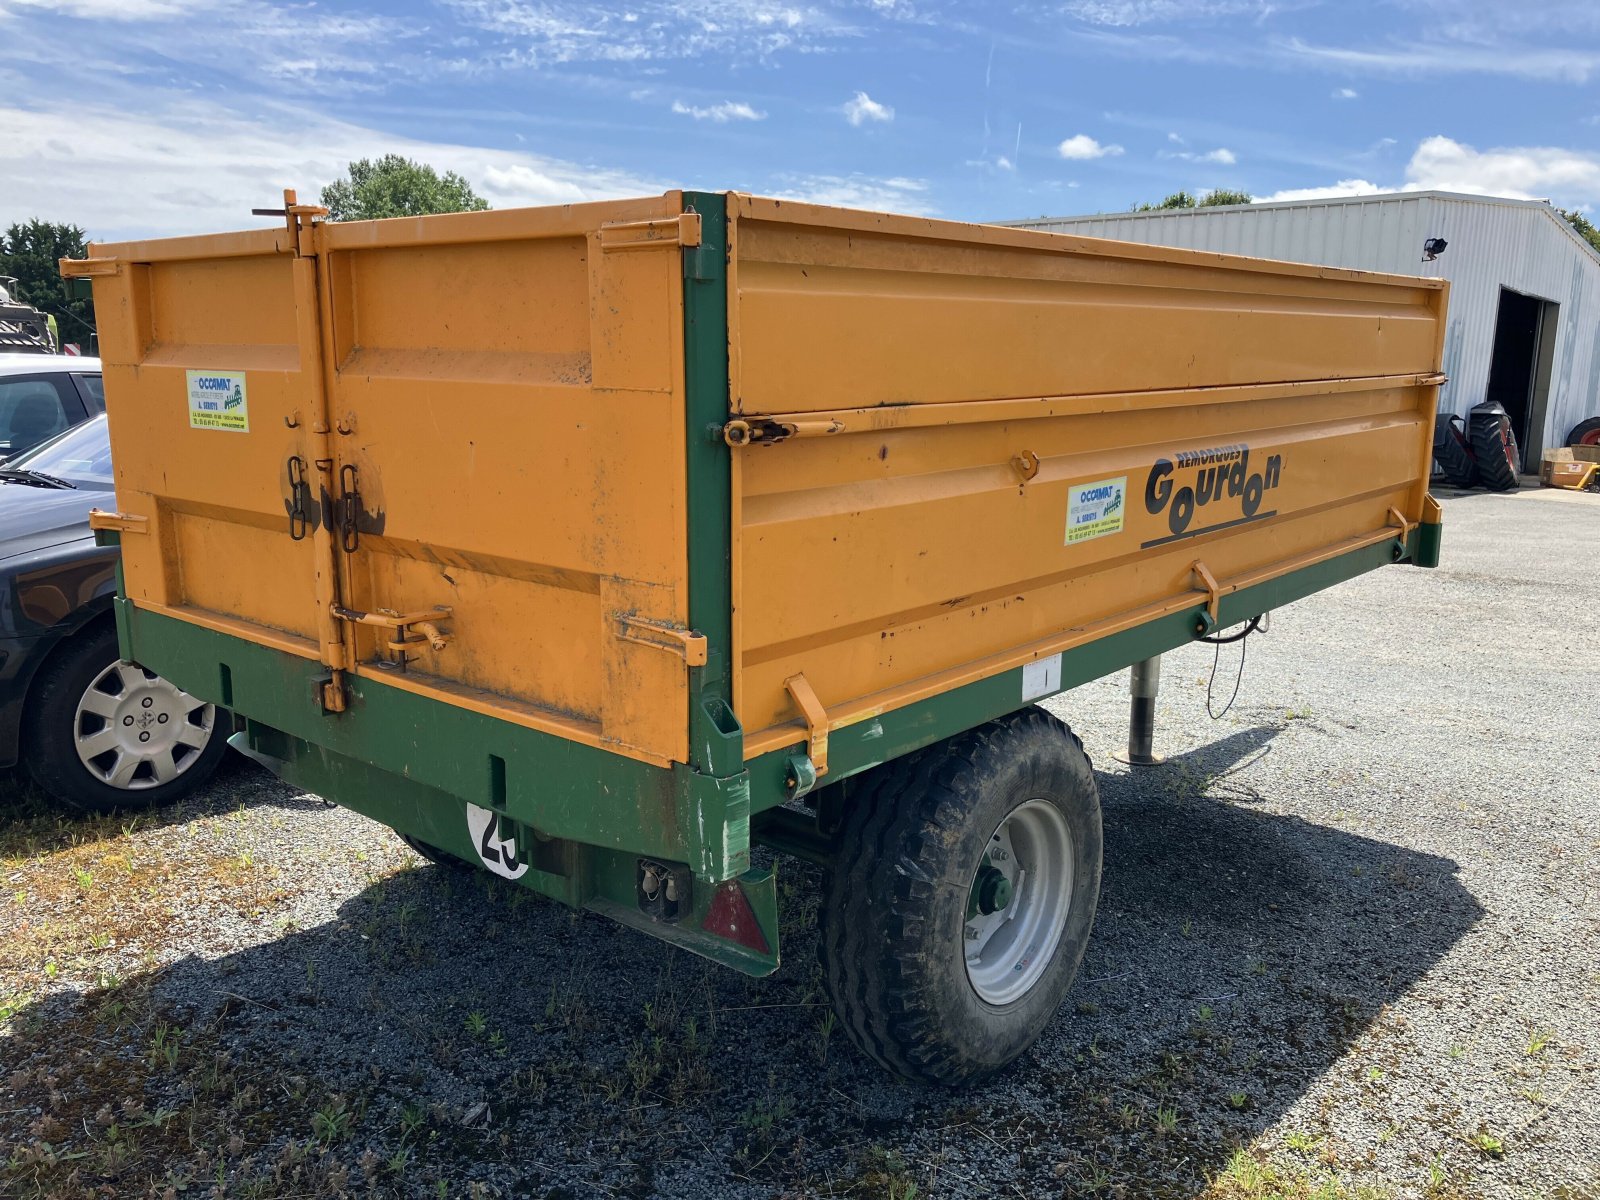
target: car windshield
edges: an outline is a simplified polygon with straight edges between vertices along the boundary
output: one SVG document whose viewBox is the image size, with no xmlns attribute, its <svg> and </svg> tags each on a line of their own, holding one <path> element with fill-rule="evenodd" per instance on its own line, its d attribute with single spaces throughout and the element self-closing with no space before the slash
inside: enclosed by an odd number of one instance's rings
<svg viewBox="0 0 1600 1200">
<path fill-rule="evenodd" d="M 107 419 L 102 415 L 68 430 L 32 449 L 4 462 L 0 471 L 36 471 L 86 488 L 108 490 L 114 487 Z"/>
</svg>

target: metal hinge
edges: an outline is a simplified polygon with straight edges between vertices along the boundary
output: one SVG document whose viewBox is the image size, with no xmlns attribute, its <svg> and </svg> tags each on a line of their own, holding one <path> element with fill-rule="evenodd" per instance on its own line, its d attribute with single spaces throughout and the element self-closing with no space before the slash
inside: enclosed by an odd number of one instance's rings
<svg viewBox="0 0 1600 1200">
<path fill-rule="evenodd" d="M 701 219 L 699 213 L 690 212 L 671 217 L 605 224 L 599 229 L 599 243 L 603 251 L 644 249 L 654 247 L 698 247 L 701 243 Z"/>
<path fill-rule="evenodd" d="M 64 278 L 71 279 L 117 275 L 120 271 L 120 261 L 114 257 L 91 257 L 82 259 L 61 258 L 58 264 L 60 273 Z"/>
<path fill-rule="evenodd" d="M 708 643 L 704 635 L 678 625 L 617 612 L 614 616 L 619 624 L 618 637 L 631 642 L 679 654 L 688 667 L 703 667 L 708 661 Z"/>
<path fill-rule="evenodd" d="M 142 534 L 148 532 L 148 517 L 141 515 L 91 509 L 89 516 L 89 523 L 91 530 L 113 530 L 122 533 L 137 533 Z"/>
</svg>

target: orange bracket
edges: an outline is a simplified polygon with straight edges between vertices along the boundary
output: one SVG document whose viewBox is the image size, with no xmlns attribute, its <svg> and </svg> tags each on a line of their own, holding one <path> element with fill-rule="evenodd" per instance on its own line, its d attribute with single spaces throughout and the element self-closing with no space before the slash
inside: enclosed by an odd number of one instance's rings
<svg viewBox="0 0 1600 1200">
<path fill-rule="evenodd" d="M 122 533 L 135 533 L 142 534 L 148 532 L 148 518 L 143 515 L 131 514 L 92 509 L 89 514 L 89 523 L 91 530 L 113 530 Z"/>
<path fill-rule="evenodd" d="M 808 728 L 808 755 L 815 773 L 819 778 L 827 773 L 828 741 L 830 722 L 824 707 L 803 674 L 797 674 L 786 679 L 785 687 L 799 708 Z"/>
<path fill-rule="evenodd" d="M 704 667 L 708 660 L 708 642 L 704 635 L 673 624 L 621 613 L 615 615 L 619 625 L 617 636 L 624 640 L 678 654 L 688 667 Z"/>
<path fill-rule="evenodd" d="M 1203 562 L 1197 560 L 1192 567 L 1193 572 L 1200 582 L 1201 588 L 1208 594 L 1207 610 L 1214 625 L 1220 620 L 1219 608 L 1222 589 L 1212 574 Z"/>
<path fill-rule="evenodd" d="M 689 248 L 701 246 L 702 236 L 701 216 L 697 213 L 691 212 L 671 217 L 603 224 L 600 228 L 598 236 L 600 248 L 605 251 L 630 250 L 662 246 L 678 246 Z"/>
</svg>

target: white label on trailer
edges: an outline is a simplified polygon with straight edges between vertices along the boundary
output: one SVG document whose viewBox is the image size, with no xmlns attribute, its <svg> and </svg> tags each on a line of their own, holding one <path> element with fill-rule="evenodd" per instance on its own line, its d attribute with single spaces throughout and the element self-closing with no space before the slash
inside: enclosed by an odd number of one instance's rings
<svg viewBox="0 0 1600 1200">
<path fill-rule="evenodd" d="M 469 803 L 466 807 L 467 822 L 475 851 L 486 869 L 512 881 L 519 878 L 529 870 L 529 863 L 519 861 L 515 832 L 503 829 L 498 814 L 491 810 Z"/>
<path fill-rule="evenodd" d="M 186 379 L 189 425 L 195 428 L 249 432 L 247 385 L 244 371 L 186 370 Z"/>
<path fill-rule="evenodd" d="M 1060 690 L 1062 654 L 1056 654 L 1027 664 L 1023 667 L 1022 684 L 1022 699 L 1026 701 L 1050 694 Z"/>
<path fill-rule="evenodd" d="M 1127 476 L 1070 486 L 1064 544 L 1072 544 L 1097 537 L 1121 532 L 1123 530 Z"/>
</svg>

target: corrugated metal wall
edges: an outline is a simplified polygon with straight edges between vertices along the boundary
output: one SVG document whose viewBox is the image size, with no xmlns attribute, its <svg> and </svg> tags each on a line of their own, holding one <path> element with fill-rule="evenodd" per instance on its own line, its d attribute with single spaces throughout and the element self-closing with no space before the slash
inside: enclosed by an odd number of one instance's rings
<svg viewBox="0 0 1600 1200">
<path fill-rule="evenodd" d="M 1537 202 L 1505 201 L 1430 192 L 1332 200 L 1015 222 L 1023 227 L 1221 252 L 1450 279 L 1453 285 L 1444 364 L 1451 381 L 1443 390 L 1442 410 L 1463 413 L 1485 397 L 1501 287 L 1558 303 L 1559 311 L 1543 446 L 1561 445 L 1575 423 L 1600 412 L 1600 258 L 1550 208 Z M 1421 262 L 1424 239 L 1445 237 L 1450 248 L 1435 262 Z"/>
</svg>

